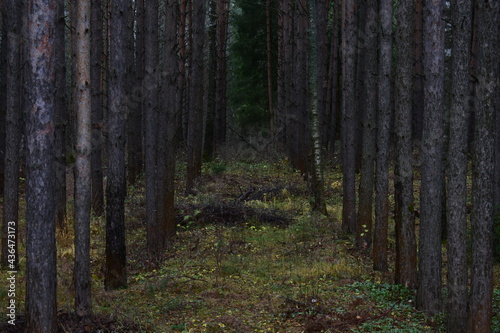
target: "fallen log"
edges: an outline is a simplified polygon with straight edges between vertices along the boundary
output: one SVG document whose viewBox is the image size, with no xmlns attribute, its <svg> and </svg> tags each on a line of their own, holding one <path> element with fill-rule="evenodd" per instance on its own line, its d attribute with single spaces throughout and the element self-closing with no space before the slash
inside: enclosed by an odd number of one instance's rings
<svg viewBox="0 0 500 333">
<path fill-rule="evenodd" d="M 178 223 L 182 225 L 187 223 L 185 216 L 192 216 L 196 223 L 211 223 L 229 225 L 233 225 L 244 224 L 250 220 L 254 220 L 262 223 L 280 226 L 288 226 L 292 221 L 289 217 L 283 216 L 281 212 L 262 210 L 248 207 L 238 204 L 221 204 L 217 205 L 209 204 L 208 205 L 198 206 L 195 205 L 185 206 L 179 209 L 179 213 L 177 217 Z"/>
</svg>

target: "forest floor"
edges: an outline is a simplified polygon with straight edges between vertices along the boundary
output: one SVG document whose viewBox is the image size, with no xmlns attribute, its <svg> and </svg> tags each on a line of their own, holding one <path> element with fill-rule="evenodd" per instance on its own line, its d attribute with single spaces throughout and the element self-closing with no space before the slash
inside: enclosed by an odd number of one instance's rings
<svg viewBox="0 0 500 333">
<path fill-rule="evenodd" d="M 147 261 L 145 238 L 145 197 L 143 180 L 129 187 L 126 208 L 128 276 L 128 289 L 106 292 L 103 286 L 105 223 L 104 217 L 93 217 L 91 229 L 92 287 L 94 316 L 83 323 L 72 313 L 74 298 L 72 274 L 74 253 L 71 217 L 67 233 L 58 232 L 58 303 L 60 332 L 284 332 L 444 332 L 444 315 L 429 317 L 414 309 L 414 291 L 393 284 L 393 266 L 388 273 L 373 272 L 370 254 L 355 250 L 351 239 L 341 233 L 341 171 L 332 167 L 325 175 L 328 217 L 310 212 L 310 198 L 306 184 L 300 174 L 291 170 L 285 159 L 278 162 L 228 162 L 217 160 L 204 165 L 201 180 L 194 194 L 187 196 L 182 195 L 184 184 L 181 176 L 176 179 L 178 192 L 176 196 L 178 231 L 171 241 L 162 265 L 153 270 Z M 25 268 L 24 240 L 20 245 L 21 267 L 16 280 L 17 326 L 0 325 L 0 332 L 22 332 L 25 286 Z M 6 272 L 1 272 L 0 281 L 1 318 L 7 318 L 6 312 L 8 287 Z M 495 290 L 495 329 L 500 328 L 500 290 Z M 390 257 L 392 263 L 394 254 L 394 232 L 391 228 Z M 177 174 L 182 175 L 186 172 L 180 164 Z M 26 227 L 21 223 L 21 236 Z"/>
</svg>

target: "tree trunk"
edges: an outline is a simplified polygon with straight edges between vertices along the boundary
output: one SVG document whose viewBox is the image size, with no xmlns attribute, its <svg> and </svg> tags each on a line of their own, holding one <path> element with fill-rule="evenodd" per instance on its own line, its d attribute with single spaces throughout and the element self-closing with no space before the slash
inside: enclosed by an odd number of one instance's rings
<svg viewBox="0 0 500 333">
<path fill-rule="evenodd" d="M 228 36 L 229 14 L 229 1 L 227 0 L 217 1 L 217 62 L 216 85 L 216 106 L 215 113 L 214 142 L 214 148 L 216 149 L 226 142 L 227 102 L 227 48 Z"/>
<path fill-rule="evenodd" d="M 26 294 L 27 332 L 57 332 L 56 286 L 57 282 L 56 267 L 56 255 L 54 181 L 55 177 L 54 166 L 55 153 L 54 146 L 54 111 L 56 103 L 56 97 L 54 93 L 56 86 L 56 56 L 54 32 L 56 28 L 57 6 L 57 0 L 34 1 L 30 0 L 27 7 L 28 34 L 27 38 L 28 48 L 28 63 L 27 61 L 29 96 L 28 115 L 26 131 L 26 162 L 27 166 L 26 189 L 26 222 L 27 228 L 26 253 L 27 257 Z"/>
<path fill-rule="evenodd" d="M 164 68 L 163 87 L 166 90 L 159 95 L 163 96 L 159 119 L 157 167 L 157 200 L 158 228 L 159 238 L 161 241 L 159 250 L 163 250 L 168 243 L 167 242 L 175 233 L 176 226 L 174 201 L 175 149 L 174 142 L 176 126 L 175 117 L 177 113 L 178 104 L 177 99 L 178 65 L 177 58 L 177 38 L 176 34 L 178 18 L 178 14 L 177 2 L 174 0 L 167 0 L 166 5 L 165 28 L 166 41 L 164 57 Z"/>
<path fill-rule="evenodd" d="M 498 116 L 498 107 L 497 102 L 499 85 L 498 80 L 499 71 L 498 52 L 499 38 L 498 29 L 500 22 L 500 4 L 495 1 L 478 0 L 478 8 L 478 38 L 478 65 L 477 69 L 478 79 L 476 86 L 476 111 L 475 138 L 473 156 L 473 164 L 472 213 L 471 217 L 472 233 L 472 263 L 471 292 L 469 303 L 468 332 L 491 332 L 493 281 L 492 232 L 493 222 L 494 141 L 495 137 L 495 116 Z"/>
<path fill-rule="evenodd" d="M 267 73 L 267 92 L 268 98 L 269 120 L 270 135 L 273 140 L 275 135 L 274 122 L 274 115 L 273 92 L 273 83 L 272 74 L 273 70 L 272 67 L 271 44 L 272 43 L 271 36 L 271 0 L 266 0 L 266 51 Z"/>
<path fill-rule="evenodd" d="M 376 117 L 377 95 L 377 85 L 376 81 L 377 75 L 377 25 L 376 18 L 377 4 L 376 0 L 366 0 L 366 16 L 365 25 L 363 29 L 364 40 L 362 46 L 364 51 L 365 67 L 364 93 L 365 105 L 363 118 L 362 151 L 361 171 L 359 187 L 359 202 L 356 238 L 357 247 L 361 249 L 370 247 L 372 242 L 373 222 L 372 218 L 373 212 L 374 169 L 375 156 L 376 150 L 375 142 L 376 138 Z"/>
<path fill-rule="evenodd" d="M 328 50 L 328 23 L 329 5 L 330 1 L 326 0 L 321 0 L 316 2 L 316 38 L 315 42 L 317 46 L 317 87 L 318 109 L 318 124 L 320 131 L 320 145 L 321 149 L 325 149 L 328 143 L 329 132 L 331 129 L 331 119 L 330 110 L 328 103 L 328 71 L 329 67 Z"/>
<path fill-rule="evenodd" d="M 323 164 L 322 160 L 321 133 L 320 128 L 318 102 L 322 89 L 320 86 L 324 79 L 323 77 L 320 78 L 318 69 L 320 66 L 317 44 L 319 31 L 318 28 L 319 12 L 325 10 L 324 6 L 321 10 L 317 7 L 316 0 L 308 0 L 308 5 L 311 24 L 309 28 L 309 48 L 310 52 L 309 57 L 309 84 L 311 123 L 312 149 L 313 156 L 311 178 L 311 191 L 314 197 L 313 210 L 323 215 L 327 215 L 326 205 L 324 195 Z M 321 65 L 326 64 L 322 61 Z"/>
<path fill-rule="evenodd" d="M 191 99 L 189 107 L 188 144 L 188 157 L 186 187 L 186 192 L 191 192 L 197 180 L 201 174 L 203 139 L 204 94 L 204 43 L 205 19 L 206 5 L 204 0 L 192 0 L 193 9 L 192 40 L 193 48 L 191 54 L 191 72 L 190 93 Z"/>
<path fill-rule="evenodd" d="M 66 78 L 67 72 L 65 62 L 66 62 L 65 41 L 66 23 L 64 17 L 64 0 L 58 0 L 58 10 L 55 35 L 56 43 L 56 56 L 57 76 L 56 80 L 57 88 L 57 95 L 55 115 L 55 150 L 56 158 L 55 163 L 56 183 L 55 187 L 56 217 L 56 226 L 63 231 L 67 226 L 67 211 L 66 174 L 66 156 L 68 116 L 68 111 Z"/>
<path fill-rule="evenodd" d="M 391 0 L 381 0 L 380 5 L 379 14 L 381 27 L 380 36 L 379 66 L 378 75 L 379 79 L 378 88 L 378 114 L 377 137 L 376 173 L 375 196 L 375 220 L 373 244 L 373 265 L 375 270 L 384 271 L 388 271 L 388 232 L 389 210 L 389 177 L 390 145 L 392 107 L 391 103 L 392 95 L 392 82 L 391 78 L 392 66 L 392 32 L 393 12 Z"/>
<path fill-rule="evenodd" d="M 355 0 L 344 0 L 342 10 L 342 115 L 342 162 L 343 184 L 342 228 L 346 233 L 354 233 L 356 229 L 356 197 L 355 186 L 356 134 L 356 125 L 355 118 L 356 114 L 355 103 L 355 76 L 356 71 L 355 67 L 356 41 L 356 11 Z"/>
<path fill-rule="evenodd" d="M 14 271 L 18 266 L 18 241 L 19 185 L 20 147 L 21 140 L 22 98 L 21 51 L 23 46 L 21 33 L 22 23 L 22 2 L 18 0 L 8 0 L 3 3 L 3 31 L 7 33 L 2 37 L 6 39 L 6 96 L 5 142 L 5 175 L 3 195 L 2 256 L 2 266 Z"/>
<path fill-rule="evenodd" d="M 158 22 L 158 0 L 148 0 L 145 4 L 145 75 L 143 81 L 144 103 L 145 131 L 145 163 L 146 185 L 146 237 L 149 259 L 152 260 L 158 257 L 161 241 L 160 235 L 157 231 L 158 220 L 157 211 L 156 171 L 157 159 L 158 119 L 158 84 L 159 76 L 157 70 L 159 61 L 158 56 L 158 27 L 156 22 Z"/>
<path fill-rule="evenodd" d="M 284 0 L 280 2 L 281 9 L 280 9 L 282 24 L 282 42 L 281 71 L 280 81 L 282 82 L 281 87 L 281 92 L 279 96 L 282 101 L 280 109 L 280 130 L 284 132 L 282 135 L 283 142 L 287 148 L 288 154 L 290 157 L 293 153 L 293 145 L 287 144 L 293 140 L 292 137 L 293 130 L 289 117 L 291 106 L 292 86 L 291 86 L 293 63 L 293 40 L 292 36 L 293 26 L 293 2 Z"/>
<path fill-rule="evenodd" d="M 79 0 L 78 4 L 76 28 L 77 47 L 76 60 L 76 73 L 75 81 L 77 90 L 76 103 L 77 129 L 76 138 L 75 187 L 75 269 L 74 273 L 76 297 L 75 304 L 75 313 L 81 317 L 91 315 L 91 290 L 90 267 L 90 225 L 91 203 L 91 136 L 92 132 L 91 119 L 90 63 L 90 19 L 91 9 L 90 0 Z"/>
<path fill-rule="evenodd" d="M 444 180 L 443 169 L 444 145 L 443 138 L 445 134 L 444 129 L 444 55 L 445 43 L 444 39 L 445 25 L 443 18 L 444 3 L 429 0 L 425 0 L 424 25 L 424 71 L 425 75 L 424 98 L 424 116 L 421 153 L 422 163 L 421 167 L 420 216 L 419 251 L 419 286 L 417 294 L 417 307 L 424 312 L 432 314 L 442 311 L 441 278 L 442 274 L 441 269 L 442 258 L 441 254 L 443 195 Z"/>
<path fill-rule="evenodd" d="M 143 1 L 134 1 L 135 9 L 130 11 L 128 22 L 128 37 L 129 43 L 127 49 L 128 59 L 127 63 L 128 71 L 127 85 L 128 87 L 128 112 L 127 125 L 128 131 L 127 152 L 128 162 L 127 160 L 128 183 L 134 184 L 142 171 L 143 163 L 142 117 L 143 119 L 141 82 L 143 75 L 143 59 L 142 57 L 144 48 L 143 21 Z M 128 6 L 133 6 L 130 2 Z"/>
<path fill-rule="evenodd" d="M 396 31 L 395 41 L 397 50 L 396 57 L 395 84 L 395 118 L 394 122 L 395 132 L 395 169 L 394 173 L 395 199 L 396 256 L 395 271 L 395 282 L 413 288 L 417 288 L 417 256 L 416 247 L 414 202 L 413 189 L 412 144 L 411 138 L 412 114 L 411 98 L 412 94 L 412 72 L 413 68 L 412 58 L 413 50 L 412 46 L 413 16 L 414 8 L 412 2 L 401 2 L 397 9 L 397 21 L 398 27 Z"/>
<path fill-rule="evenodd" d="M 412 130 L 412 135 L 414 146 L 415 148 L 420 149 L 420 144 L 422 137 L 423 120 L 424 100 L 424 85 L 423 56 L 423 45 L 424 41 L 423 36 L 423 0 L 415 0 L 415 22 L 414 27 L 415 27 L 413 35 L 414 37 L 414 66 L 413 87 Z"/>
<path fill-rule="evenodd" d="M 110 17 L 110 33 L 108 83 L 108 107 L 107 130 L 107 177 L 106 196 L 107 200 L 106 211 L 106 256 L 105 287 L 109 290 L 127 287 L 126 260 L 126 254 L 124 214 L 124 203 L 126 192 L 125 159 L 126 112 L 125 97 L 127 25 L 127 16 L 130 9 L 127 0 L 117 0 L 112 2 L 109 9 Z"/>
<path fill-rule="evenodd" d="M 92 125 L 92 142 L 91 165 L 91 182 L 92 200 L 91 202 L 93 211 L 96 216 L 102 216 L 104 213 L 104 193 L 102 163 L 102 140 L 104 91 L 104 77 L 103 69 L 105 65 L 103 42 L 103 17 L 102 13 L 101 0 L 91 0 L 91 46 L 91 95 Z"/>
<path fill-rule="evenodd" d="M 186 42 L 186 36 L 187 4 L 188 0 L 180 0 L 178 32 L 179 52 L 179 91 L 178 89 L 179 96 L 178 100 L 179 106 L 179 112 L 176 116 L 177 129 L 178 131 L 176 138 L 176 143 L 184 140 L 187 134 L 184 130 L 184 123 L 186 119 L 186 114 L 187 106 L 187 76 L 186 65 L 187 61 Z"/>
<path fill-rule="evenodd" d="M 450 112 L 450 138 L 448 150 L 447 215 L 447 247 L 448 267 L 447 284 L 448 288 L 447 321 L 447 332 L 467 332 L 467 305 L 468 287 L 467 282 L 468 278 L 467 257 L 467 214 L 466 207 L 467 189 L 466 185 L 467 179 L 467 153 L 466 155 L 468 125 L 469 71 L 471 28 L 471 0 L 454 0 L 452 4 L 453 39 L 452 58 L 452 102 Z"/>
<path fill-rule="evenodd" d="M 285 32 L 286 30 L 285 21 L 287 1 L 283 0 L 278 0 L 278 30 L 277 34 L 278 44 L 277 79 L 277 99 L 276 103 L 274 124 L 276 141 L 283 143 L 284 141 L 284 119 L 286 108 L 286 83 L 285 79 L 286 75 L 285 63 Z"/>
<path fill-rule="evenodd" d="M 205 101 L 206 105 L 206 112 L 204 118 L 205 127 L 204 136 L 203 155 L 205 160 L 211 160 L 214 154 L 215 132 L 216 102 L 217 65 L 218 60 L 217 57 L 217 13 L 216 11 L 217 1 L 212 0 L 208 2 L 208 22 L 207 37 L 208 58 L 207 65 L 205 69 L 207 73 L 207 79 L 205 83 L 207 86 L 207 96 Z"/>
<path fill-rule="evenodd" d="M 328 125 L 330 129 L 328 131 L 327 144 L 326 148 L 328 152 L 328 157 L 333 157 L 335 152 L 335 144 L 337 137 L 338 130 L 337 130 L 339 114 L 339 84 L 339 23 L 341 7 L 337 2 L 333 2 L 333 13 L 331 33 L 332 33 L 330 51 L 329 71 L 328 80 L 328 111 L 330 116 L 328 120 Z"/>
<path fill-rule="evenodd" d="M 5 137 L 6 125 L 6 111 L 4 105 L 6 105 L 6 89 L 7 55 L 6 51 L 7 47 L 7 39 L 5 35 L 5 31 L 4 25 L 6 20 L 5 15 L 2 15 L 1 20 L 1 29 L 0 33 L 1 37 L 0 52 L 0 147 L 5 147 L 6 143 Z M 0 195 L 3 195 L 4 185 L 5 153 L 5 149 L 0 149 Z M 4 5 L 0 3 L 1 10 L 3 11 Z"/>
</svg>

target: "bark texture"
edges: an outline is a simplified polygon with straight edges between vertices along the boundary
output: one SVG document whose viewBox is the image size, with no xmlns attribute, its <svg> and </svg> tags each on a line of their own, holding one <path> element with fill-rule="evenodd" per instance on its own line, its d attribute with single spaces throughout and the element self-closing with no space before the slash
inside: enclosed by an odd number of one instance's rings
<svg viewBox="0 0 500 333">
<path fill-rule="evenodd" d="M 75 151 L 76 155 L 75 168 L 75 243 L 75 265 L 74 276 L 76 297 L 75 302 L 75 313 L 79 316 L 83 317 L 91 314 L 90 243 L 91 186 L 91 134 L 91 120 L 90 59 L 90 21 L 91 7 L 90 0 L 80 0 L 78 4 L 76 28 L 77 47 L 76 60 L 76 76 L 75 80 L 76 86 L 76 113 L 77 127 Z"/>
<path fill-rule="evenodd" d="M 419 250 L 419 287 L 417 293 L 417 307 L 424 312 L 432 314 L 442 311 L 441 278 L 442 255 L 441 251 L 444 174 L 443 170 L 444 152 L 444 85 L 445 65 L 444 61 L 445 37 L 445 24 L 443 15 L 444 3 L 438 1 L 424 0 L 424 71 L 425 75 L 424 98 L 424 115 L 421 154 L 422 162 L 421 168 L 420 215 Z"/>
<path fill-rule="evenodd" d="M 361 172 L 359 186 L 359 202 L 357 224 L 356 239 L 357 247 L 361 249 L 367 248 L 371 246 L 373 233 L 373 202 L 374 180 L 374 166 L 376 150 L 376 118 L 377 96 L 377 24 L 376 20 L 377 14 L 377 0 L 365 0 L 366 12 L 366 17 L 365 24 L 363 28 L 363 42 L 362 46 L 364 50 L 365 70 L 364 91 L 365 105 L 362 123 L 362 147 Z"/>
<path fill-rule="evenodd" d="M 389 210 L 389 162 L 392 107 L 391 101 L 392 95 L 392 82 L 391 78 L 392 56 L 392 29 L 393 13 L 391 0 L 381 0 L 379 12 L 380 24 L 381 29 L 379 34 L 380 48 L 379 52 L 378 87 L 378 102 L 377 106 L 378 112 L 377 135 L 376 175 L 375 188 L 375 219 L 373 245 L 373 264 L 375 270 L 388 271 L 388 232 Z"/>
<path fill-rule="evenodd" d="M 395 168 L 394 175 L 395 197 L 396 258 L 395 269 L 395 282 L 415 289 L 417 285 L 417 257 L 416 246 L 413 183 L 411 124 L 412 106 L 411 102 L 412 90 L 412 56 L 413 52 L 412 41 L 414 3 L 405 1 L 400 3 L 397 9 L 397 27 L 395 39 L 396 47 L 395 100 L 395 118 L 394 122 L 395 132 L 394 138 L 395 142 Z"/>
<path fill-rule="evenodd" d="M 471 0 L 454 0 L 452 4 L 453 40 L 452 59 L 452 93 L 453 97 L 450 112 L 450 137 L 448 151 L 447 191 L 447 239 L 448 267 L 447 284 L 448 288 L 447 321 L 447 332 L 465 333 L 467 328 L 468 271 L 467 262 L 467 213 L 466 209 L 467 187 L 467 148 L 468 118 L 469 70 L 471 30 Z"/>
<path fill-rule="evenodd" d="M 355 66 L 356 44 L 356 5 L 354 0 L 344 0 L 342 7 L 342 128 L 342 162 L 343 184 L 342 228 L 346 233 L 354 233 L 356 230 L 356 194 L 355 190 L 356 130 L 356 126 L 355 117 L 356 113 L 355 104 L 355 83 L 356 71 Z"/>
<path fill-rule="evenodd" d="M 203 138 L 204 94 L 204 49 L 205 39 L 204 35 L 205 29 L 205 24 L 206 2 L 203 0 L 193 0 L 192 5 L 193 20 L 192 23 L 192 40 L 191 69 L 190 95 L 191 99 L 189 107 L 188 142 L 188 157 L 186 187 L 186 192 L 192 191 L 196 181 L 201 174 Z"/>
<path fill-rule="evenodd" d="M 91 171 L 92 209 L 95 215 L 100 216 L 104 215 L 104 193 L 102 163 L 102 140 L 104 93 L 104 71 L 105 65 L 103 41 L 103 18 L 101 4 L 101 0 L 91 0 L 91 59 L 91 94 L 92 124 L 92 138 Z"/>
<path fill-rule="evenodd" d="M 126 192 L 125 157 L 126 116 L 125 89 L 126 70 L 127 12 L 130 8 L 126 0 L 118 0 L 111 2 L 109 10 L 110 20 L 110 33 L 108 83 L 108 107 L 107 130 L 107 177 L 106 196 L 107 200 L 106 209 L 106 254 L 105 287 L 109 290 L 123 288 L 127 286 L 124 203 Z"/>
<path fill-rule="evenodd" d="M 30 0 L 27 7 L 28 37 L 28 61 L 27 65 L 28 75 L 28 115 L 26 131 L 26 164 L 27 168 L 26 187 L 26 209 L 27 239 L 26 244 L 27 266 L 26 302 L 27 320 L 27 332 L 33 332 L 48 333 L 57 332 L 56 286 L 57 282 L 56 269 L 55 214 L 54 189 L 55 182 L 54 161 L 55 156 L 54 143 L 54 112 L 56 101 L 54 92 L 56 88 L 55 35 L 57 11 L 58 3 L 54 0 L 35 1 Z"/>
<path fill-rule="evenodd" d="M 2 37 L 6 39 L 6 72 L 5 79 L 8 83 L 5 88 L 6 98 L 5 108 L 6 112 L 5 127 L 6 132 L 5 135 L 5 159 L 3 199 L 2 261 L 2 267 L 11 267 L 12 263 L 16 268 L 18 264 L 18 249 L 17 247 L 18 239 L 19 187 L 20 149 L 21 138 L 22 100 L 22 75 L 21 66 L 22 49 L 21 20 L 22 2 L 17 0 L 8 0 L 3 3 L 3 30 L 7 34 Z M 14 226 L 14 233 L 10 232 L 9 227 Z M 8 255 L 13 249 L 14 257 Z M 13 221 L 15 225 L 8 224 Z"/>
<path fill-rule="evenodd" d="M 158 56 L 158 30 L 156 22 L 158 22 L 158 0 L 150 0 L 145 3 L 145 75 L 143 79 L 144 105 L 145 129 L 145 163 L 146 185 L 146 237 L 148 252 L 150 259 L 157 257 L 161 242 L 158 238 L 157 227 L 158 222 L 157 213 L 156 164 L 157 160 L 158 106 L 158 86 L 159 76 L 157 71 L 159 59 Z"/>
<path fill-rule="evenodd" d="M 471 216 L 472 234 L 472 263 L 471 292 L 469 303 L 468 332 L 490 332 L 492 315 L 493 271 L 492 242 L 493 212 L 494 149 L 495 131 L 495 116 L 498 116 L 497 107 L 499 83 L 498 78 L 499 73 L 498 50 L 499 36 L 497 32 L 500 21 L 500 4 L 496 1 L 478 0 L 478 8 L 478 61 L 477 66 L 478 81 L 476 85 L 476 119 L 474 137 L 473 166 L 472 212 Z"/>
</svg>

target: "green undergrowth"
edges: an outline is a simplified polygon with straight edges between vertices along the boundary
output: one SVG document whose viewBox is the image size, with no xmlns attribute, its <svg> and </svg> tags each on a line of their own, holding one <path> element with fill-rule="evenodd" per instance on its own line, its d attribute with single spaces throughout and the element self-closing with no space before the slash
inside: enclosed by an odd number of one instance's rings
<svg viewBox="0 0 500 333">
<path fill-rule="evenodd" d="M 237 333 L 256 332 L 445 332 L 443 316 L 428 317 L 414 309 L 414 290 L 392 284 L 394 271 L 383 273 L 372 271 L 370 254 L 353 250 L 352 239 L 342 234 L 340 224 L 342 183 L 339 169 L 325 174 L 328 217 L 310 212 L 310 200 L 306 184 L 301 175 L 290 170 L 285 161 L 256 164 L 218 160 L 206 166 L 195 194 L 183 196 L 183 177 L 176 178 L 176 199 L 178 228 L 166 251 L 161 265 L 153 268 L 147 260 L 145 238 L 145 198 L 143 180 L 128 189 L 126 208 L 128 272 L 128 289 L 105 292 L 103 285 L 105 222 L 104 217 L 93 217 L 91 228 L 92 287 L 94 313 L 136 324 L 140 332 L 233 332 Z M 206 205 L 233 205 L 250 188 L 265 190 L 258 200 L 241 201 L 238 205 L 287 217 L 289 224 L 264 223 L 254 216 L 229 225 L 204 215 L 202 207 Z M 58 309 L 71 312 L 74 302 L 72 275 L 74 255 L 71 218 L 66 233 L 58 232 Z M 18 311 L 24 312 L 25 255 L 21 254 L 21 268 L 18 274 Z M 500 293 L 495 290 L 495 313 L 499 313 Z M 0 300 L 6 299 L 7 284 L 0 285 Z M 497 314 L 494 319 L 494 328 L 500 327 L 500 320 Z M 5 306 L 1 306 L 0 314 L 5 318 Z M 6 274 L 2 271 L 0 278 L 5 282 Z M 391 245 L 390 258 L 394 255 Z"/>
</svg>

